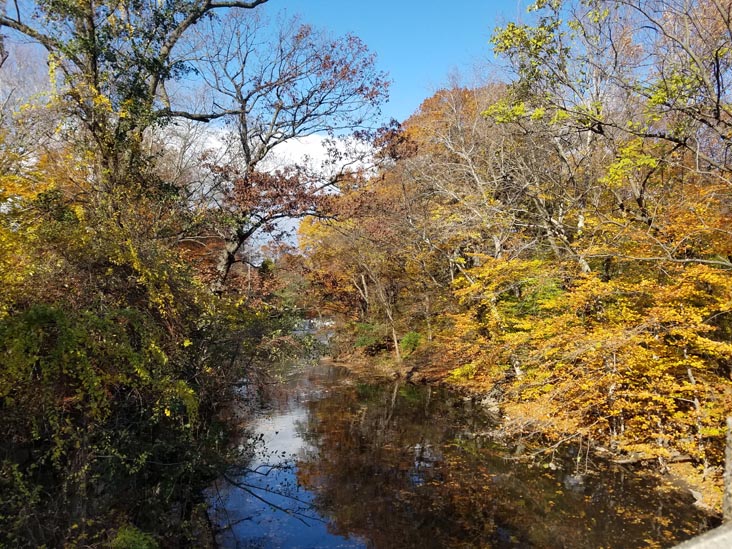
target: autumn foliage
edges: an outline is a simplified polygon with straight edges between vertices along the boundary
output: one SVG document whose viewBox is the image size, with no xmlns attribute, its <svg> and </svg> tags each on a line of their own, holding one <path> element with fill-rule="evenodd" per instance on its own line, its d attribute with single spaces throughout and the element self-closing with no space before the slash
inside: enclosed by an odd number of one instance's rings
<svg viewBox="0 0 732 549">
<path fill-rule="evenodd" d="M 535 2 L 527 24 L 510 24 L 496 30 L 492 43 L 516 78 L 509 85 L 449 86 L 428 99 L 383 149 L 390 160 L 377 176 L 339 196 L 340 207 L 352 213 L 341 220 L 308 224 L 302 232 L 315 283 L 336 278 L 350 289 L 339 300 L 345 332 L 357 343 L 364 325 L 384 327 L 384 337 L 394 333 L 393 350 L 407 334 L 417 332 L 426 337 L 404 368 L 411 379 L 435 375 L 502 398 L 507 428 L 534 437 L 550 450 L 564 443 L 588 442 L 600 452 L 625 461 L 658 460 L 662 468 L 672 461 L 693 461 L 707 474 L 718 475 L 723 459 L 724 418 L 732 412 L 732 264 L 730 232 L 730 26 L 721 3 L 639 2 Z"/>
<path fill-rule="evenodd" d="M 259 378 L 268 363 L 303 348 L 291 334 L 299 319 L 296 261 L 289 275 L 277 275 L 288 256 L 253 245 L 254 235 L 278 236 L 281 222 L 327 211 L 328 189 L 344 174 L 335 169 L 320 179 L 303 166 L 284 166 L 270 160 L 272 148 L 286 140 L 319 132 L 359 130 L 384 100 L 389 85 L 366 46 L 354 36 L 338 38 L 291 18 L 269 21 L 254 12 L 265 0 L 225 2 L 150 1 L 118 2 L 59 1 L 0 4 L 0 348 L 3 354 L 0 387 L 0 545 L 11 547 L 200 547 L 206 520 L 203 490 L 231 461 L 241 458 L 229 438 L 236 423 L 227 412 L 243 395 L 236 388 Z M 190 87 L 207 101 L 189 100 Z M 203 124 L 219 119 L 227 122 L 214 129 Z M 29 66 L 48 67 L 48 75 L 31 71 Z"/>
</svg>

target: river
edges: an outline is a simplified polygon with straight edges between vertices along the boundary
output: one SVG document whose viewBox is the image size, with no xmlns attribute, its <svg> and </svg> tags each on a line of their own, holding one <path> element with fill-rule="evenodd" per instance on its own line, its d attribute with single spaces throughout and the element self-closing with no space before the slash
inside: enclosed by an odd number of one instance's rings
<svg viewBox="0 0 732 549">
<path fill-rule="evenodd" d="M 489 435 L 496 429 L 495 420 L 473 401 L 445 390 L 399 383 L 363 383 L 341 368 L 324 364 L 294 367 L 267 397 L 266 403 L 257 413 L 242 447 L 255 449 L 244 468 L 220 480 L 210 491 L 211 518 L 218 530 L 217 543 L 223 548 L 430 548 L 434 547 L 607 548 L 670 547 L 716 525 L 715 520 L 693 505 L 693 496 L 657 476 L 637 473 L 620 466 L 609 466 L 574 448 L 535 460 L 517 459 L 522 445 L 504 446 Z"/>
</svg>

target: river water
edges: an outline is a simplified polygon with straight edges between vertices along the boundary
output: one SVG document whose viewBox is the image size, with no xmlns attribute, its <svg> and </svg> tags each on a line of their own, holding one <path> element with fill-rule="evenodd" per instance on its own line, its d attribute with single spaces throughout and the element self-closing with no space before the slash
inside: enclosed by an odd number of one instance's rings
<svg viewBox="0 0 732 549">
<path fill-rule="evenodd" d="M 716 525 L 715 520 L 694 506 L 692 495 L 654 476 L 637 474 L 620 466 L 608 467 L 583 453 L 577 460 L 573 449 L 529 463 L 516 457 L 516 447 L 506 447 L 489 437 L 496 423 L 478 404 L 448 391 L 399 383 L 368 384 L 358 381 L 342 369 L 323 364 L 296 367 L 273 390 L 256 416 L 242 447 L 254 449 L 245 469 L 232 472 L 211 488 L 211 518 L 218 530 L 217 542 L 224 548 L 433 548 L 451 547 L 602 548 L 670 547 Z"/>
</svg>

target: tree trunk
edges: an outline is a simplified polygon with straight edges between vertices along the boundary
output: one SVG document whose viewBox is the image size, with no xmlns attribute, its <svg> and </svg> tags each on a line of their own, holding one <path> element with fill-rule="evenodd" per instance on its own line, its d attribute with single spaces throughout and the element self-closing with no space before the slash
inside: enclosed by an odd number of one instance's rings
<svg viewBox="0 0 732 549">
<path fill-rule="evenodd" d="M 395 352 L 395 358 L 397 363 L 401 363 L 402 359 L 399 346 L 399 342 L 395 328 L 392 322 L 391 329 L 394 346 Z"/>
</svg>

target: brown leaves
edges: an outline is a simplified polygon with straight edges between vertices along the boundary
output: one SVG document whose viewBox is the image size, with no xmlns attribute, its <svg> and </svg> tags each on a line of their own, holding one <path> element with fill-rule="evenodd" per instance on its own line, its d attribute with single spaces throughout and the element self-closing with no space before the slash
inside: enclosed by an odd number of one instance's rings
<svg viewBox="0 0 732 549">
<path fill-rule="evenodd" d="M 296 218 L 317 211 L 323 195 L 313 188 L 311 182 L 305 179 L 300 171 L 293 169 L 278 171 L 271 173 L 253 171 L 237 178 L 232 181 L 232 187 L 229 197 L 229 203 L 246 216 L 273 220 L 285 216 Z"/>
</svg>

